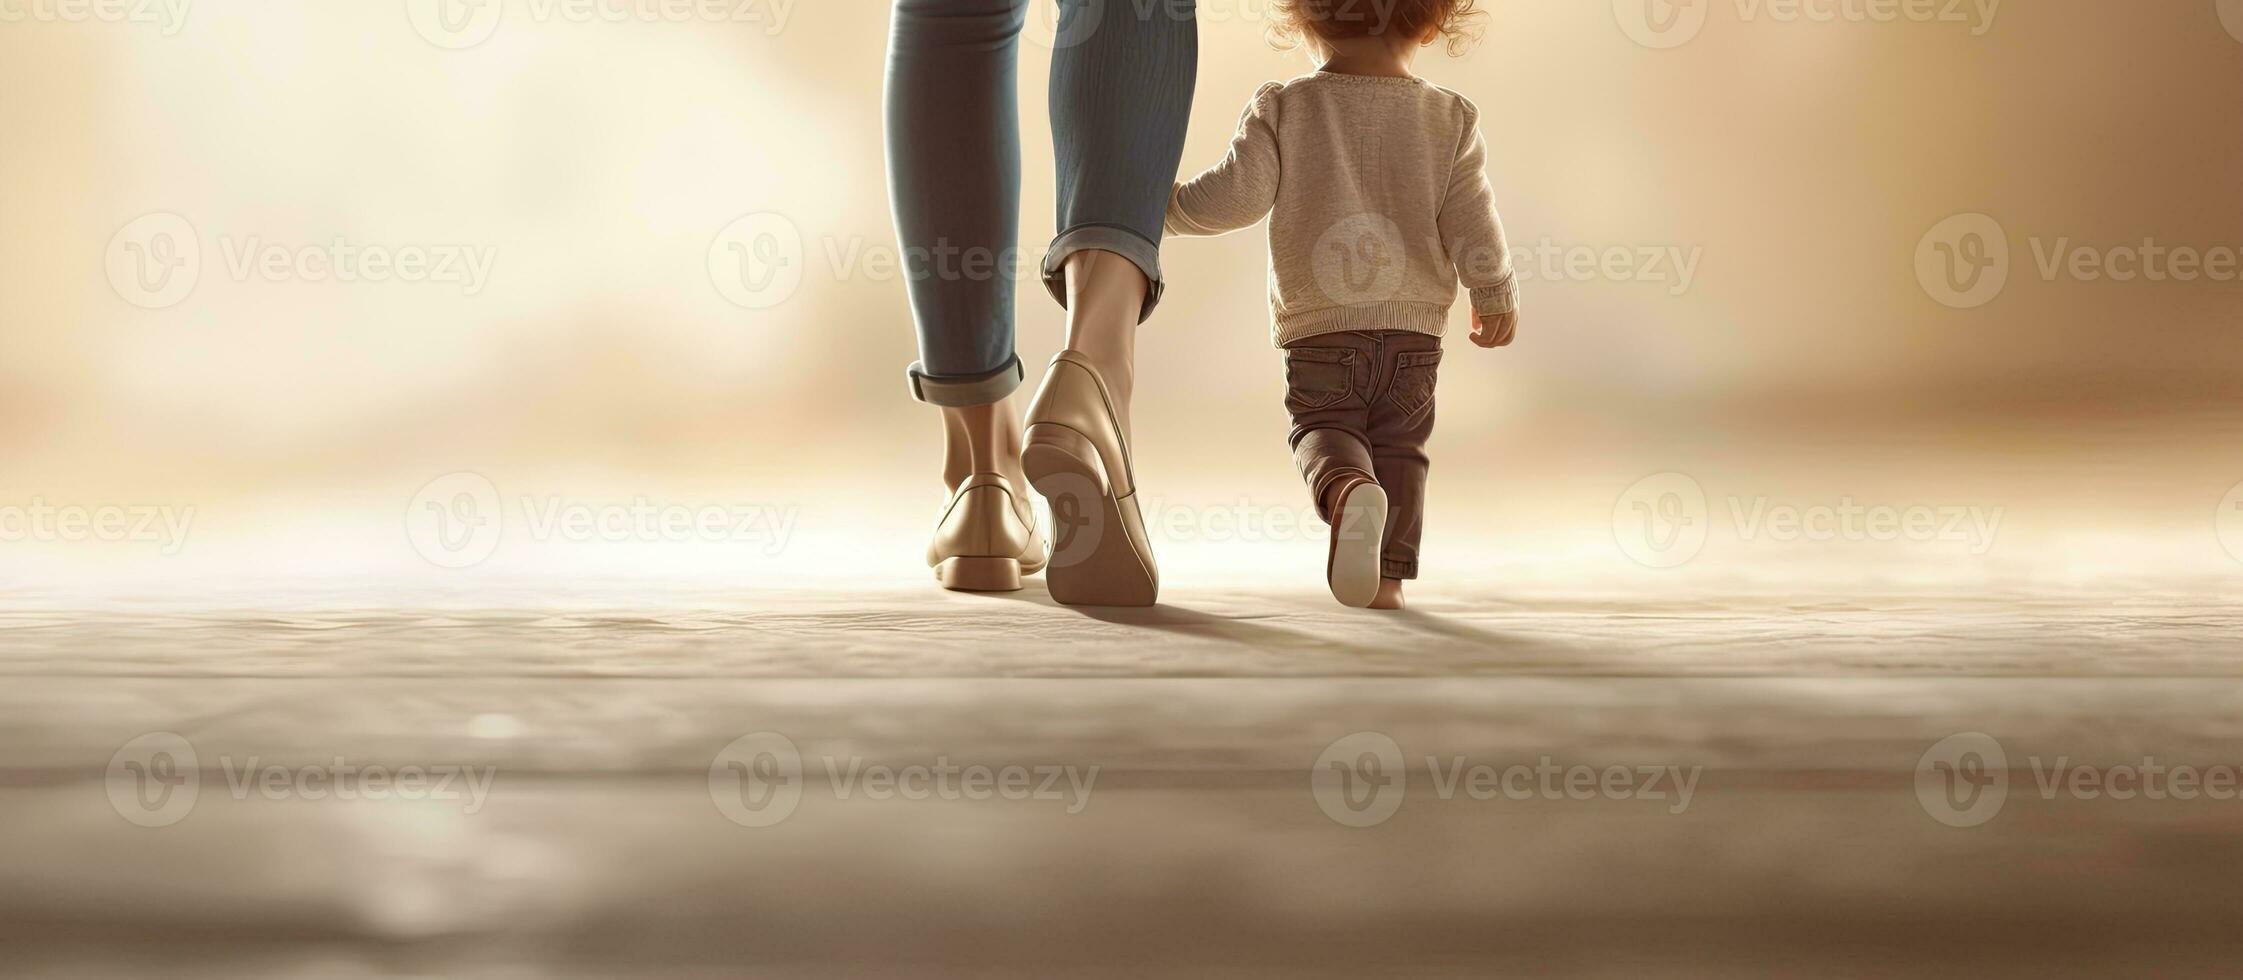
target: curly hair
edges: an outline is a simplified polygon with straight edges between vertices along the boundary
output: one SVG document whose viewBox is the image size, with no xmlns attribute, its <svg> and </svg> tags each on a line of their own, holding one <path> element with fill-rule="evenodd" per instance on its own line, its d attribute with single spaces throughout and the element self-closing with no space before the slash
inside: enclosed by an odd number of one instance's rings
<svg viewBox="0 0 2243 980">
<path fill-rule="evenodd" d="M 1477 38 L 1478 0 L 1271 0 L 1271 10 L 1276 19 L 1269 32 L 1274 43 L 1287 47 L 1304 40 L 1336 41 L 1351 38 L 1387 36 L 1414 41 L 1444 36 L 1450 54 L 1459 54 Z"/>
</svg>

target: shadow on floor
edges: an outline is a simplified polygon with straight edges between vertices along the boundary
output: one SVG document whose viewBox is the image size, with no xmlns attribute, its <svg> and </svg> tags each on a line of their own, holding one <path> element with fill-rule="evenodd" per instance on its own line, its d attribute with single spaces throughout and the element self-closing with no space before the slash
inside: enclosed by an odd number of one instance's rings
<svg viewBox="0 0 2243 980">
<path fill-rule="evenodd" d="M 1434 637 L 1479 648 L 1521 648 L 1531 644 L 1524 638 L 1475 626 L 1463 621 L 1429 613 L 1413 608 L 1383 613 L 1420 636 Z"/>
<path fill-rule="evenodd" d="M 1219 639 L 1269 649 L 1309 649 L 1361 647 L 1318 632 L 1270 625 L 1259 621 L 1269 617 L 1225 615 L 1164 603 L 1149 607 L 1063 606 L 1052 599 L 1042 581 L 1030 581 L 1018 592 L 989 594 L 994 597 L 1056 609 L 1066 609 L 1100 622 L 1169 632 L 1204 639 Z M 1387 612 L 1335 609 L 1335 614 L 1380 617 L 1395 628 L 1393 641 L 1383 650 L 1465 647 L 1474 649 L 1521 648 L 1531 645 L 1527 639 L 1471 625 L 1464 621 L 1415 609 Z"/>
<path fill-rule="evenodd" d="M 993 597 L 1025 602 L 1048 608 L 1069 610 L 1100 622 L 1169 632 L 1204 639 L 1218 639 L 1264 648 L 1315 648 L 1335 645 L 1315 634 L 1263 624 L 1255 617 L 1226 616 L 1164 603 L 1148 607 L 1064 606 L 1052 599 L 1041 581 L 1028 581 L 1020 592 L 992 593 Z"/>
</svg>

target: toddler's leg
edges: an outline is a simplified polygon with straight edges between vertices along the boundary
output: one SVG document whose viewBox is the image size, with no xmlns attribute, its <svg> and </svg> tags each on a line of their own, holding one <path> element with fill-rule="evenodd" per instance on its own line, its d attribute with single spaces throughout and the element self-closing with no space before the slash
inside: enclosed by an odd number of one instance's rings
<svg viewBox="0 0 2243 980">
<path fill-rule="evenodd" d="M 1375 480 L 1376 465 L 1367 441 L 1359 431 L 1351 428 L 1326 427 L 1311 429 L 1297 436 L 1294 443 L 1294 456 L 1321 519 L 1331 522 L 1338 490 L 1351 479 Z"/>
<path fill-rule="evenodd" d="M 1377 350 L 1376 342 L 1360 334 L 1325 335 L 1286 349 L 1288 389 L 1286 404 L 1294 422 L 1291 439 L 1296 462 L 1322 517 L 1332 527 L 1326 577 L 1335 597 L 1349 606 L 1369 606 L 1377 590 L 1387 502 L 1375 478 L 1371 439 L 1366 431 Z"/>
<path fill-rule="evenodd" d="M 1368 396 L 1375 378 L 1372 362 L 1376 356 L 1376 345 L 1360 334 L 1334 334 L 1314 337 L 1284 350 L 1287 385 L 1285 405 L 1292 422 L 1290 440 L 1296 462 L 1323 520 L 1331 521 L 1334 489 L 1348 478 L 1374 479 L 1373 441 L 1367 428 L 1370 418 Z"/>
<path fill-rule="evenodd" d="M 1372 407 L 1369 430 L 1376 477 L 1387 492 L 1391 508 L 1382 558 L 1382 577 L 1397 581 L 1417 578 L 1429 460 L 1423 449 L 1433 430 L 1435 414 L 1434 392 L 1441 353 L 1440 338 L 1415 334 L 1397 333 L 1387 335 L 1387 345 L 1392 362 L 1392 380 L 1385 395 Z"/>
</svg>

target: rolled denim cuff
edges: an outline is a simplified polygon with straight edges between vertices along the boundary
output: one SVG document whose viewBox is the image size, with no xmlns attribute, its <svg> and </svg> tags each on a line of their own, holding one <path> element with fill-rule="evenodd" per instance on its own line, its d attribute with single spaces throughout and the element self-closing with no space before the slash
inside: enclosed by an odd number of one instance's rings
<svg viewBox="0 0 2243 980">
<path fill-rule="evenodd" d="M 1402 561 L 1382 558 L 1381 567 L 1381 574 L 1383 578 L 1399 580 L 1415 580 L 1418 576 L 1418 563 L 1414 561 Z"/>
<path fill-rule="evenodd" d="M 910 390 L 914 399 L 923 403 L 946 407 L 968 407 L 993 404 L 1009 396 L 1024 382 L 1024 368 L 1016 354 L 1007 365 L 993 372 L 978 376 L 942 376 L 927 374 L 920 363 L 913 363 L 908 370 Z"/>
<path fill-rule="evenodd" d="M 1076 252 L 1092 250 L 1108 251 L 1122 256 L 1138 266 L 1148 279 L 1148 292 L 1141 310 L 1140 324 L 1151 317 L 1164 292 L 1165 284 L 1162 276 L 1158 244 L 1128 229 L 1104 225 L 1088 225 L 1067 230 L 1055 239 L 1043 261 L 1042 276 L 1054 299 L 1064 307 L 1067 301 L 1065 261 Z"/>
</svg>

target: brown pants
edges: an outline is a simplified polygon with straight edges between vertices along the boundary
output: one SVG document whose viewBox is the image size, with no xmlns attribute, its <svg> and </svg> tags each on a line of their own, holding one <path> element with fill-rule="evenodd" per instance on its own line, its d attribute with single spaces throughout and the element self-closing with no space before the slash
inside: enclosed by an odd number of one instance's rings
<svg viewBox="0 0 2243 980">
<path fill-rule="evenodd" d="M 1297 464 L 1325 521 L 1332 521 L 1330 492 L 1338 480 L 1355 475 L 1375 479 L 1387 493 L 1390 505 L 1382 561 L 1382 577 L 1397 579 L 1416 578 L 1429 459 L 1423 451 L 1434 425 L 1434 393 L 1442 343 L 1440 337 L 1405 331 L 1323 333 L 1284 348 L 1288 387 L 1286 405 L 1293 421 L 1290 439 Z"/>
</svg>

